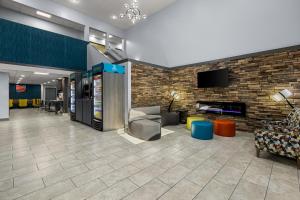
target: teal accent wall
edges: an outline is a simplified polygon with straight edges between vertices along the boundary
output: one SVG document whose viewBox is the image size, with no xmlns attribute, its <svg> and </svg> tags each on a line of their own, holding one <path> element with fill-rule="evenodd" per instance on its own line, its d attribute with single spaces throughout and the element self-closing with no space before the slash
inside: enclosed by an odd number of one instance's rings
<svg viewBox="0 0 300 200">
<path fill-rule="evenodd" d="M 60 68 L 60 69 L 80 71 L 86 71 L 87 65 L 87 42 L 77 39 L 43 30 L 2 19 L 0 19 L 0 62 L 6 62 L 14 64 L 18 64 L 35 65 L 43 67 Z"/>
<path fill-rule="evenodd" d="M 24 84 L 26 87 L 26 92 L 22 93 L 20 93 L 16 92 L 16 84 L 9 84 L 9 98 L 12 99 L 40 99 L 41 97 L 41 86 L 39 85 Z"/>
</svg>

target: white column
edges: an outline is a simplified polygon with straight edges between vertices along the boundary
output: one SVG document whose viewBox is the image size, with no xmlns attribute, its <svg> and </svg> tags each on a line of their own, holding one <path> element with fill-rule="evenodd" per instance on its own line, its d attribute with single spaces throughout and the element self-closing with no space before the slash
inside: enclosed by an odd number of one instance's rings
<svg viewBox="0 0 300 200">
<path fill-rule="evenodd" d="M 0 120 L 10 119 L 9 118 L 9 74 L 7 73 L 0 72 Z"/>
<path fill-rule="evenodd" d="M 84 40 L 88 42 L 89 42 L 90 28 L 89 26 L 84 26 Z"/>
<path fill-rule="evenodd" d="M 127 128 L 128 122 L 128 117 L 129 111 L 131 108 L 131 64 L 132 66 L 131 62 L 128 62 L 120 65 L 124 65 L 126 69 L 125 80 L 125 85 L 124 83 L 125 89 L 125 128 Z"/>
</svg>

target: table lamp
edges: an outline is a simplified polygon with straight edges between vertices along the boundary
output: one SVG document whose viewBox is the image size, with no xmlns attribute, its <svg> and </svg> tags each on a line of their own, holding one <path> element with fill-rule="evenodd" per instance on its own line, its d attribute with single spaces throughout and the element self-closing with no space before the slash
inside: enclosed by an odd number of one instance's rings
<svg viewBox="0 0 300 200">
<path fill-rule="evenodd" d="M 170 103 L 168 108 L 168 112 L 171 112 L 171 108 L 173 103 L 175 100 L 179 100 L 180 96 L 174 91 L 171 92 L 172 99 Z"/>
<path fill-rule="evenodd" d="M 293 110 L 294 108 L 294 107 L 288 100 L 288 98 L 292 96 L 293 94 L 292 92 L 287 89 L 285 89 L 281 91 L 271 96 L 271 97 L 274 101 L 279 102 L 285 100 L 286 100 L 286 101 Z"/>
</svg>

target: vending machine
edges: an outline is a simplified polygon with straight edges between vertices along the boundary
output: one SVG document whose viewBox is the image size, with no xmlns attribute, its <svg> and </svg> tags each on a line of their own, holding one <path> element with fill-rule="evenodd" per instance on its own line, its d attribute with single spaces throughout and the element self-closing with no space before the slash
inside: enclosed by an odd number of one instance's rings
<svg viewBox="0 0 300 200">
<path fill-rule="evenodd" d="M 100 131 L 107 131 L 119 129 L 124 127 L 124 116 L 125 108 L 124 89 L 125 91 L 124 80 L 125 70 L 124 66 L 111 64 L 107 63 L 102 63 L 97 65 L 93 66 L 93 110 L 93 118 L 92 123 L 94 128 Z"/>
<path fill-rule="evenodd" d="M 74 121 L 76 120 L 76 103 L 77 99 L 81 96 L 81 73 L 74 73 L 70 75 L 70 119 Z"/>
</svg>

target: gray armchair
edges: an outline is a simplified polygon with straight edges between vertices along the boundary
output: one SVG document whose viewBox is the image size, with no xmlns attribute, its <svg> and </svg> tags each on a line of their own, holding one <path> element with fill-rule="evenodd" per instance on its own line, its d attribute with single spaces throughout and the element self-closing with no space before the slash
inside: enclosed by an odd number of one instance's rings
<svg viewBox="0 0 300 200">
<path fill-rule="evenodd" d="M 129 119 L 128 130 L 130 135 L 137 138 L 144 140 L 149 141 L 157 140 L 161 138 L 161 123 L 160 106 L 154 106 L 152 107 L 146 107 L 134 108 L 130 110 L 129 115 Z"/>
</svg>

